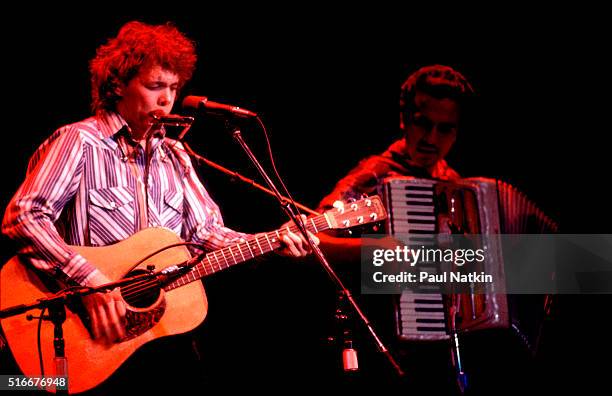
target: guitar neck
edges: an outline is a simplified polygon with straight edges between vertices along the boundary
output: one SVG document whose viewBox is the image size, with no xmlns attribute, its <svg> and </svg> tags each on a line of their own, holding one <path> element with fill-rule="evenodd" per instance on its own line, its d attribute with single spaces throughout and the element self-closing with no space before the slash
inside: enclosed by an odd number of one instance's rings
<svg viewBox="0 0 612 396">
<path fill-rule="evenodd" d="M 164 290 L 168 291 L 179 287 L 204 277 L 226 269 L 236 265 L 278 249 L 282 246 L 281 237 L 282 233 L 286 232 L 286 228 L 266 233 L 254 235 L 242 242 L 233 244 L 225 248 L 213 251 L 207 254 L 202 261 L 195 266 L 190 272 L 180 277 L 164 286 Z M 308 218 L 305 224 L 307 230 L 315 234 L 332 228 L 332 225 L 326 215 L 322 214 L 314 217 Z M 287 228 L 294 233 L 298 233 L 298 228 L 293 224 Z"/>
</svg>

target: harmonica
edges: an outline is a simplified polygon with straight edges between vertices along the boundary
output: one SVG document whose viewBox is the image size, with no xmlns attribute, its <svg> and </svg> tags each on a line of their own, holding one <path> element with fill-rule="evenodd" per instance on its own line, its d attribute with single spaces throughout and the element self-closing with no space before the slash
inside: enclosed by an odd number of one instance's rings
<svg viewBox="0 0 612 396">
<path fill-rule="evenodd" d="M 178 126 L 186 127 L 191 126 L 194 121 L 194 117 L 171 114 L 163 115 L 154 113 L 150 116 L 155 120 L 154 123 L 159 124 L 167 126 L 171 126 L 180 127 Z"/>
</svg>

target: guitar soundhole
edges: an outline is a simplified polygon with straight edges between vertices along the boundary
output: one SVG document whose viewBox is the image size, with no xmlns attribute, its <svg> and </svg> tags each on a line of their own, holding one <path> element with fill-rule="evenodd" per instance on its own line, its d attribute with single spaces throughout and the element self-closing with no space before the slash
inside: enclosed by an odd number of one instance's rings
<svg viewBox="0 0 612 396">
<path fill-rule="evenodd" d="M 156 280 L 140 281 L 132 285 L 125 286 L 121 288 L 121 293 L 124 300 L 130 305 L 137 308 L 146 308 L 151 306 L 156 302 L 160 295 L 161 291 L 159 284 Z M 148 271 L 142 270 L 136 270 L 129 273 L 126 277 L 136 276 L 141 274 L 148 273 Z"/>
</svg>

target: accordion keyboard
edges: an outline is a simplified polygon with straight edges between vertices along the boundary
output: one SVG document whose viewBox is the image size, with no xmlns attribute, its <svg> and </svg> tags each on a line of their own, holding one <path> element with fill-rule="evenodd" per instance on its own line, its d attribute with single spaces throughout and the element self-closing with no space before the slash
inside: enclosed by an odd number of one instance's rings
<svg viewBox="0 0 612 396">
<path fill-rule="evenodd" d="M 418 243 L 422 245 L 430 245 L 437 229 L 434 200 L 434 184 L 424 181 L 417 184 L 389 183 L 388 197 L 389 212 L 394 214 L 389 220 L 390 230 L 392 234 L 410 235 L 410 242 Z M 414 340 L 435 340 L 448 338 L 445 328 L 445 321 L 443 299 L 438 287 L 422 285 L 421 289 L 428 287 L 432 290 L 404 290 L 397 301 L 396 318 L 397 330 L 402 338 Z M 435 268 L 423 267 L 431 273 L 435 273 Z"/>
</svg>

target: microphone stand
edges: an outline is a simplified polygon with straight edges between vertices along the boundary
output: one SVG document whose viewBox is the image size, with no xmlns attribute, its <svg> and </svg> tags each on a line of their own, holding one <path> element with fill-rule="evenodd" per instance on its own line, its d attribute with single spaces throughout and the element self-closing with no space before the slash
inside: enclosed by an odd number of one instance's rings
<svg viewBox="0 0 612 396">
<path fill-rule="evenodd" d="M 373 338 L 379 351 L 387 358 L 399 376 L 403 377 L 405 373 L 394 359 L 387 348 L 380 339 L 373 328 L 371 323 L 359 307 L 350 291 L 346 288 L 341 280 L 334 271 L 318 246 L 311 240 L 301 219 L 295 213 L 290 201 L 282 196 L 253 153 L 242 137 L 241 132 L 239 127 L 230 124 L 228 125 L 232 130 L 232 136 L 238 143 L 256 168 L 267 184 L 278 201 L 282 209 L 287 215 L 292 220 L 309 244 L 315 256 L 333 282 L 335 283 L 339 293 L 350 305 L 364 324 Z"/>
<path fill-rule="evenodd" d="M 183 141 L 183 145 L 185 148 L 187 153 L 191 156 L 211 167 L 219 171 L 228 175 L 232 178 L 237 179 L 258 189 L 273 196 L 275 192 L 259 184 L 253 180 L 246 177 L 237 172 L 228 169 L 202 156 L 197 153 L 189 146 L 187 142 Z M 321 214 L 303 205 L 296 201 L 295 205 L 301 210 L 309 213 L 312 215 L 318 215 Z M 283 200 L 290 200 L 286 196 L 281 196 Z"/>
</svg>

